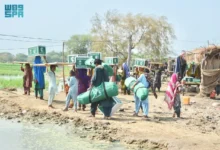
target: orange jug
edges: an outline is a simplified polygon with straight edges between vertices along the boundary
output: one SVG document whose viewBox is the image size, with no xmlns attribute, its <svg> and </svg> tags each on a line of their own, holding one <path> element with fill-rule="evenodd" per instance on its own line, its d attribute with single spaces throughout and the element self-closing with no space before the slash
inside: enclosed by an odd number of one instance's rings
<svg viewBox="0 0 220 150">
<path fill-rule="evenodd" d="M 185 105 L 189 105 L 190 103 L 190 97 L 185 97 L 187 96 L 183 97 L 183 104 Z"/>
</svg>

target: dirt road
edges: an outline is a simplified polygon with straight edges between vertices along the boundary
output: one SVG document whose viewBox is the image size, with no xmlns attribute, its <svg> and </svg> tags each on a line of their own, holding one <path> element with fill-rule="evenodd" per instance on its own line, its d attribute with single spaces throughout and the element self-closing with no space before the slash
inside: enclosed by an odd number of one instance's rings
<svg viewBox="0 0 220 150">
<path fill-rule="evenodd" d="M 134 105 L 133 96 L 129 96 L 119 95 L 118 98 L 122 100 L 124 104 L 123 105 L 124 111 L 118 112 L 114 115 L 112 120 L 103 120 L 103 115 L 99 111 L 95 119 L 89 118 L 89 104 L 87 107 L 85 112 L 81 111 L 74 113 L 71 109 L 67 112 L 63 112 L 64 102 L 65 96 L 63 92 L 57 95 L 54 102 L 55 110 L 48 110 L 46 100 L 35 99 L 34 95 L 26 96 L 23 95 L 21 90 L 16 91 L 0 90 L 0 116 L 9 119 L 15 119 L 19 122 L 23 122 L 27 121 L 33 123 L 42 124 L 47 123 L 51 123 L 63 125 L 72 125 L 81 136 L 81 138 L 89 138 L 95 140 L 103 140 L 112 142 L 119 141 L 123 144 L 132 149 L 141 149 L 139 148 L 148 149 L 181 150 L 193 150 L 197 149 L 206 150 L 216 150 L 220 149 L 220 113 L 219 115 L 220 106 L 212 106 L 213 102 L 218 103 L 218 101 L 207 99 L 203 99 L 191 96 L 192 105 L 182 106 L 182 115 L 183 119 L 178 119 L 172 118 L 172 111 L 168 110 L 166 103 L 163 100 L 163 92 L 159 96 L 156 100 L 151 94 L 149 97 L 150 110 L 149 119 L 142 119 L 142 117 L 133 117 Z M 47 94 L 44 98 L 47 99 Z M 139 115 L 141 116 L 141 111 Z"/>
</svg>

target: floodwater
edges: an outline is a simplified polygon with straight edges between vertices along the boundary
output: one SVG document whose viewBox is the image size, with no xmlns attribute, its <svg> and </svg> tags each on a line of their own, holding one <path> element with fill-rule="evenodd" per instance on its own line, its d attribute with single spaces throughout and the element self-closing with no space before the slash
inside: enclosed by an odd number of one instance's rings
<svg viewBox="0 0 220 150">
<path fill-rule="evenodd" d="M 74 134 L 73 132 L 71 133 L 70 134 L 71 130 L 65 127 L 62 127 L 54 125 L 35 125 L 24 123 L 19 123 L 6 120 L 1 120 L 0 118 L 0 149 L 3 150 L 125 150 L 125 148 L 120 145 L 118 144 L 120 143 L 115 143 L 95 142 L 84 138 L 80 138 L 80 135 Z M 66 131 L 70 131 L 69 133 Z"/>
</svg>

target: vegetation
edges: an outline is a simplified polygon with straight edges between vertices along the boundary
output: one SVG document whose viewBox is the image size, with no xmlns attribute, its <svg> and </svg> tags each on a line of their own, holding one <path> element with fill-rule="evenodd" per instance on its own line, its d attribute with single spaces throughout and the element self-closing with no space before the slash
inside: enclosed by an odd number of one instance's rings
<svg viewBox="0 0 220 150">
<path fill-rule="evenodd" d="M 0 82 L 0 89 L 5 88 L 23 88 L 23 79 L 22 78 L 18 79 L 2 79 L 0 78 L 1 79 Z M 46 83 L 46 90 L 48 87 L 48 81 L 46 81 L 45 85 Z M 34 86 L 34 82 L 32 85 L 32 90 Z"/>
<path fill-rule="evenodd" d="M 19 53 L 15 55 L 12 54 L 7 52 L 8 53 L 2 52 L 4 53 L 0 53 L 0 63 L 12 63 L 13 61 L 26 62 L 32 62 L 34 61 L 34 57 L 28 57 L 27 55 L 20 53 Z M 61 62 L 63 61 L 62 56 L 62 52 L 58 52 L 52 51 L 47 53 L 47 58 L 48 62 Z M 65 62 L 67 57 L 65 54 Z"/>
<path fill-rule="evenodd" d="M 91 45 L 92 37 L 89 35 L 73 35 L 67 42 L 66 44 L 67 48 L 68 55 L 69 54 L 84 54 L 88 53 L 89 50 L 91 50 Z"/>
<path fill-rule="evenodd" d="M 166 17 L 162 16 L 157 18 L 155 17 L 151 17 L 140 14 L 133 15 L 129 13 L 127 14 L 121 14 L 116 11 L 107 11 L 107 13 L 102 16 L 98 14 L 95 15 L 92 20 L 92 34 L 96 40 L 105 41 L 104 43 L 98 42 L 95 43 L 94 49 L 106 53 L 112 52 L 116 56 L 121 56 L 128 59 L 128 64 L 130 64 L 131 56 L 133 50 L 136 49 L 140 51 L 138 52 L 146 56 L 146 54 L 155 58 L 162 58 L 170 53 L 169 49 L 172 41 L 175 37 L 173 29 L 171 25 L 167 21 Z"/>
<path fill-rule="evenodd" d="M 13 79 L 7 80 L 1 79 L 0 82 L 0 89 L 5 88 L 22 88 L 23 86 L 23 82 L 22 84 L 23 80 L 21 79 Z"/>
<path fill-rule="evenodd" d="M 5 63 L 0 63 L 0 75 L 23 75 L 23 73 L 20 69 L 20 64 Z"/>
<path fill-rule="evenodd" d="M 21 64 L 20 66 L 20 64 L 4 63 L 0 63 L 0 75 L 13 76 L 22 76 L 23 74 L 23 73 L 20 69 Z M 57 76 L 63 77 L 62 76 L 63 74 L 62 67 L 58 67 L 56 71 Z M 65 66 L 64 68 L 64 72 L 65 76 L 68 76 L 69 74 L 69 72 L 72 68 L 68 66 Z"/>
</svg>

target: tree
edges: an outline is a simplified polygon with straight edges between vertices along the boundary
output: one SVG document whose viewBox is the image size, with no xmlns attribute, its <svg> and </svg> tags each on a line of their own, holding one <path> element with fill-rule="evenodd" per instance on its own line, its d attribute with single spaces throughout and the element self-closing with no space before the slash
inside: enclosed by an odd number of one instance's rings
<svg viewBox="0 0 220 150">
<path fill-rule="evenodd" d="M 105 50 L 108 51 L 108 50 L 123 56 L 128 58 L 127 61 L 130 66 L 131 55 L 133 49 L 138 49 L 140 53 L 145 54 L 149 54 L 157 58 L 168 55 L 170 53 L 169 49 L 172 39 L 175 38 L 174 32 L 171 25 L 167 21 L 166 17 L 160 17 L 158 18 L 145 16 L 140 14 L 133 15 L 129 13 L 125 15 L 121 14 L 116 11 L 109 11 L 103 16 L 96 14 L 92 19 L 92 28 L 91 33 L 97 38 L 107 42 L 104 45 L 106 46 Z"/>
<path fill-rule="evenodd" d="M 20 61 L 23 62 L 21 61 L 26 62 L 28 58 L 28 56 L 26 55 L 21 53 L 17 53 L 19 54 L 16 54 L 15 59 L 15 61 Z"/>
<path fill-rule="evenodd" d="M 50 62 L 62 62 L 63 61 L 62 52 L 58 52 L 52 51 L 50 52 L 48 52 L 47 55 L 47 61 Z"/>
<path fill-rule="evenodd" d="M 68 53 L 71 54 L 84 54 L 88 52 L 91 48 L 91 43 L 92 37 L 89 35 L 73 35 L 66 43 Z"/>
<path fill-rule="evenodd" d="M 1 53 L 0 54 L 0 62 L 6 63 L 7 62 L 12 62 L 14 59 L 14 55 L 8 52 L 3 52 Z"/>
</svg>

